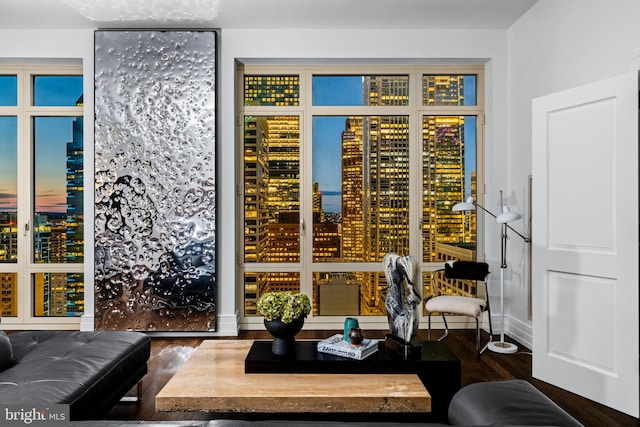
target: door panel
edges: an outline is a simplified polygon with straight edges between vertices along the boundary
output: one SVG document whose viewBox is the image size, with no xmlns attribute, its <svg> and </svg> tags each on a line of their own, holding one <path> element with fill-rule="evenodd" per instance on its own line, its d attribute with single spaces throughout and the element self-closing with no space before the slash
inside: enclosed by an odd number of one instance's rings
<svg viewBox="0 0 640 427">
<path fill-rule="evenodd" d="M 535 99 L 533 105 L 533 226 L 532 231 L 533 253 L 533 373 L 535 377 L 634 416 L 638 417 L 638 323 L 638 240 L 638 75 L 634 73 Z"/>
</svg>

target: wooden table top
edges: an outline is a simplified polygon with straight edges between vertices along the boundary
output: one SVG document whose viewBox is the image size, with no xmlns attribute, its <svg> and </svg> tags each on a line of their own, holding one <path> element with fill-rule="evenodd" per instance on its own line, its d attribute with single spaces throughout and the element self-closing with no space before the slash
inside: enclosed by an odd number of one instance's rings
<svg viewBox="0 0 640 427">
<path fill-rule="evenodd" d="M 431 397 L 416 374 L 244 374 L 244 360 L 252 344 L 250 340 L 205 340 L 160 392 L 156 397 L 156 411 L 256 412 L 272 413 L 327 412 L 333 413 L 346 412 L 364 413 L 431 412 Z"/>
</svg>

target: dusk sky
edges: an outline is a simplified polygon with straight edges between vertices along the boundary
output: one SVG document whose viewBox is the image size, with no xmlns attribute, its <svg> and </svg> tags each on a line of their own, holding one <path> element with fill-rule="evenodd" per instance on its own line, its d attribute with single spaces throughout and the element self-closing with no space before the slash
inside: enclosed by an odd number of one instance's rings
<svg viewBox="0 0 640 427">
<path fill-rule="evenodd" d="M 319 182 L 319 188 L 323 196 L 323 209 L 328 212 L 341 212 L 341 136 L 345 128 L 346 116 L 315 116 L 312 123 L 313 151 L 313 163 L 312 167 L 313 183 Z M 325 77 L 315 76 L 313 80 L 312 102 L 313 106 L 348 106 L 363 105 L 363 95 L 362 78 L 358 76 L 329 76 Z"/>
<path fill-rule="evenodd" d="M 341 212 L 341 136 L 345 128 L 345 122 L 348 116 L 313 116 L 313 160 L 312 171 L 313 183 L 319 183 L 319 188 L 323 196 L 323 209 L 327 212 Z M 363 105 L 363 82 L 361 76 L 314 76 L 313 81 L 313 97 L 312 102 L 314 106 L 356 106 Z M 468 117 L 465 121 L 464 129 L 465 137 L 465 185 L 466 197 L 471 195 L 470 173 L 476 170 L 476 117 Z M 475 79 L 465 78 L 466 93 L 474 95 L 465 98 L 467 105 L 475 105 Z"/>
<path fill-rule="evenodd" d="M 35 130 L 34 135 L 35 143 L 36 197 L 36 212 L 66 212 L 66 144 L 72 140 L 72 124 L 75 117 L 37 117 L 34 122 Z M 17 171 L 17 120 L 11 116 L 0 116 L 0 211 L 16 211 Z M 34 104 L 38 106 L 74 106 L 83 92 L 82 76 L 42 76 L 37 78 L 35 83 Z M 15 106 L 17 102 L 17 79 L 12 76 L 0 76 L 0 106 Z"/>
</svg>

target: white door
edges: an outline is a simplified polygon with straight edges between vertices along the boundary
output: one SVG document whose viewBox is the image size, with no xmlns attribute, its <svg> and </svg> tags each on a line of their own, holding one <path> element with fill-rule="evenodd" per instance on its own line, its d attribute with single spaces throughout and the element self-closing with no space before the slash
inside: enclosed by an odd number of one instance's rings
<svg viewBox="0 0 640 427">
<path fill-rule="evenodd" d="M 533 377 L 547 382 L 636 417 L 639 411 L 639 288 L 638 99 L 638 73 L 633 73 L 535 99 L 533 105 L 532 275 Z"/>
</svg>

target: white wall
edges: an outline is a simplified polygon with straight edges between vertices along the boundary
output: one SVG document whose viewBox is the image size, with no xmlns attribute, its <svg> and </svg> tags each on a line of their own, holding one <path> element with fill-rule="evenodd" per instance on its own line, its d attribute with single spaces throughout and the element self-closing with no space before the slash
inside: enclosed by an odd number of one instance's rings
<svg viewBox="0 0 640 427">
<path fill-rule="evenodd" d="M 540 0 L 517 22 L 508 30 L 508 151 L 506 155 L 509 165 L 508 175 L 510 202 L 525 214 L 528 210 L 527 179 L 531 172 L 531 100 L 537 97 L 631 71 L 640 65 L 640 3 L 636 0 Z M 511 271 L 506 291 L 506 309 L 509 335 L 531 346 L 530 323 L 528 316 L 528 307 L 526 247 L 520 239 L 512 238 L 509 242 L 509 267 Z M 527 218 L 523 222 L 514 224 L 524 228 Z"/>
</svg>

